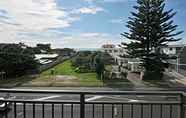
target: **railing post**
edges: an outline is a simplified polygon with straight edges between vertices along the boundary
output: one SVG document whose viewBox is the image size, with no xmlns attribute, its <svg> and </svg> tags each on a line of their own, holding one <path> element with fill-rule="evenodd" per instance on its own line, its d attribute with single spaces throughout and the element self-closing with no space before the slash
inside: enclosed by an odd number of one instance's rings
<svg viewBox="0 0 186 118">
<path fill-rule="evenodd" d="M 180 118 L 185 118 L 185 114 L 184 101 L 184 93 L 182 93 L 180 97 L 181 97 L 181 101 L 180 110 Z"/>
<path fill-rule="evenodd" d="M 84 93 L 81 93 L 80 96 L 80 118 L 85 118 L 85 97 Z"/>
</svg>

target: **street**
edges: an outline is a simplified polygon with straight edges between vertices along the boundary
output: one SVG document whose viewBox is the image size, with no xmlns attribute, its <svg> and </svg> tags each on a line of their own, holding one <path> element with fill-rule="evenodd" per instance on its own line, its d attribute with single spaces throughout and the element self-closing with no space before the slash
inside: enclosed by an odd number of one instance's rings
<svg viewBox="0 0 186 118">
<path fill-rule="evenodd" d="M 180 106 L 178 105 L 171 105 L 173 106 L 167 105 L 154 105 L 143 105 L 143 106 L 140 104 L 136 105 L 126 104 L 123 105 L 119 104 L 105 104 L 104 106 L 100 104 L 86 104 L 85 107 L 85 118 L 139 118 L 147 118 L 151 117 L 151 115 L 155 118 L 161 118 L 161 114 L 162 114 L 162 118 L 179 118 L 180 114 Z M 138 95 L 134 96 L 130 95 L 88 95 L 86 96 L 85 97 L 85 102 L 101 101 L 118 102 L 138 102 L 159 101 L 163 102 L 172 101 L 176 102 L 180 99 L 176 96 L 151 96 L 143 96 Z M 78 104 L 70 105 L 72 104 L 56 104 L 53 106 L 54 110 L 54 112 L 52 112 L 52 105 L 50 104 L 45 104 L 44 107 L 44 117 L 47 118 L 52 118 L 53 115 L 54 117 L 55 118 L 80 118 L 80 105 Z M 81 99 L 78 95 L 60 95 L 50 94 L 52 95 L 46 94 L 48 95 L 42 94 L 27 94 L 19 93 L 17 94 L 11 94 L 11 99 L 18 99 L 39 101 L 50 100 L 58 100 L 67 101 L 71 100 L 78 101 Z M 23 118 L 25 114 L 26 118 L 42 118 L 43 114 L 43 108 L 42 104 L 36 104 L 34 105 L 29 103 L 25 105 L 25 113 L 23 107 L 23 103 L 16 103 L 16 109 L 16 114 L 17 118 Z M 10 109 L 7 113 L 9 118 L 14 118 L 15 113 L 14 109 L 15 107 L 13 104 Z M 1 112 L 0 117 L 1 118 L 5 118 L 6 114 L 5 112 Z M 35 117 L 32 115 L 35 114 Z"/>
</svg>

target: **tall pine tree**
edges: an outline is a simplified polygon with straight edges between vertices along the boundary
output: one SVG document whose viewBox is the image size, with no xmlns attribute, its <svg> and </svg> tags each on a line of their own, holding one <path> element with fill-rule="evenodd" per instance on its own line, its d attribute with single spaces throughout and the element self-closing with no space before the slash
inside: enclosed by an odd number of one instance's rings
<svg viewBox="0 0 186 118">
<path fill-rule="evenodd" d="M 171 20 L 176 13 L 177 12 L 173 12 L 173 9 L 166 11 L 165 8 L 165 0 L 137 0 L 138 5 L 134 6 L 134 9 L 136 9 L 136 12 L 131 12 L 132 16 L 133 17 L 129 17 L 129 21 L 128 21 L 126 26 L 129 28 L 129 32 L 125 32 L 121 35 L 132 41 L 129 43 L 122 43 L 121 46 L 125 48 L 126 47 L 128 51 L 128 56 L 132 58 L 139 58 L 142 63 L 141 65 L 144 69 L 145 72 L 144 79 L 148 78 L 149 79 L 154 77 L 158 78 L 162 78 L 163 72 L 167 66 L 167 61 L 170 57 L 169 56 L 162 53 L 161 54 L 161 49 L 163 46 L 167 46 L 168 42 L 173 42 L 181 40 L 181 38 L 176 38 L 174 37 L 182 33 L 183 31 L 176 32 L 177 25 L 173 25 L 173 20 Z"/>
</svg>

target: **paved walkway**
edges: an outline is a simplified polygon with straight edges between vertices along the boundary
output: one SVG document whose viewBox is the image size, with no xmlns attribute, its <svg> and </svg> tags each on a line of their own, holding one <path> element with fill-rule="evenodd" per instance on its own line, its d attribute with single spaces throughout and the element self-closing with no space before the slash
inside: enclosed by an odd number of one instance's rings
<svg viewBox="0 0 186 118">
<path fill-rule="evenodd" d="M 179 69 L 179 73 L 184 76 L 186 77 L 186 70 L 182 69 Z"/>
<path fill-rule="evenodd" d="M 160 88 L 148 87 L 132 88 L 127 88 L 129 89 L 123 88 L 117 88 L 101 87 L 16 87 L 11 89 L 17 89 L 32 90 L 55 90 L 70 91 L 82 91 L 80 92 L 85 91 L 155 91 L 159 90 L 157 91 L 171 90 L 171 89 L 166 89 Z M 174 90 L 173 88 L 172 91 L 173 90 Z"/>
<path fill-rule="evenodd" d="M 141 77 L 137 74 L 133 73 L 131 73 L 129 71 L 127 79 L 132 83 L 134 83 L 132 84 L 136 87 L 134 88 L 142 88 L 140 87 L 148 88 L 149 86 L 144 83 L 144 82 L 139 79 Z"/>
<path fill-rule="evenodd" d="M 186 77 L 174 71 L 170 71 L 172 72 L 167 72 L 165 73 L 168 77 L 165 78 L 166 81 L 170 82 L 176 86 L 179 87 L 186 87 Z"/>
</svg>

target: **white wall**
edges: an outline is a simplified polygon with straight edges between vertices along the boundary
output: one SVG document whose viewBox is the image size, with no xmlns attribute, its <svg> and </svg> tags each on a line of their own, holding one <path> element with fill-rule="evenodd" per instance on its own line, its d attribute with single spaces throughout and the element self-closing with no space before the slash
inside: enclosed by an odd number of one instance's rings
<svg viewBox="0 0 186 118">
<path fill-rule="evenodd" d="M 170 55 L 175 55 L 176 53 L 176 48 L 174 47 L 166 47 L 168 48 L 163 48 L 163 53 Z"/>
</svg>

